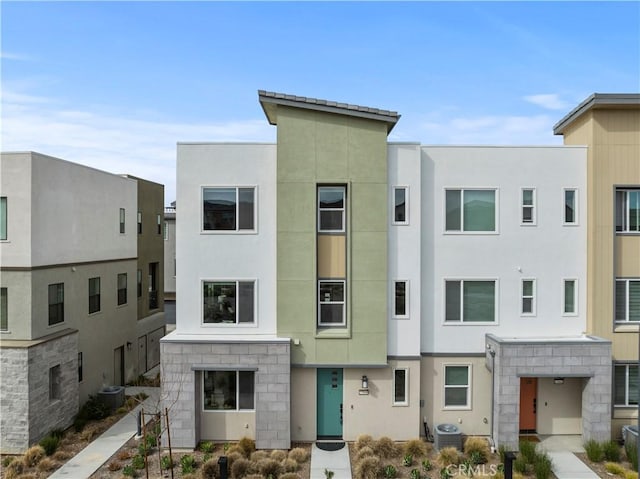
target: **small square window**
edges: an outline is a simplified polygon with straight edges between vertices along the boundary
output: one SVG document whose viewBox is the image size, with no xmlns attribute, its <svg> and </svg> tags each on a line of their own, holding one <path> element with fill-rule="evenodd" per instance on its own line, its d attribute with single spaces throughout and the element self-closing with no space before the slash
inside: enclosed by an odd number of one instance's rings
<svg viewBox="0 0 640 479">
<path fill-rule="evenodd" d="M 203 323 L 232 324 L 246 324 L 255 323 L 255 281 L 204 281 L 203 286 Z"/>
<path fill-rule="evenodd" d="M 318 191 L 318 232 L 345 232 L 345 212 L 346 188 L 343 186 L 319 186 Z"/>
<path fill-rule="evenodd" d="M 445 323 L 449 323 L 453 324 L 458 323 L 476 323 L 480 322 L 491 323 L 496 322 L 496 280 L 445 280 Z"/>
<path fill-rule="evenodd" d="M 496 189 L 447 189 L 445 192 L 445 232 L 496 232 Z"/>
<path fill-rule="evenodd" d="M 217 411 L 226 411 L 253 410 L 255 407 L 255 371 L 227 371 L 203 371 L 203 408 L 206 412 L 210 410 Z"/>
<path fill-rule="evenodd" d="M 346 324 L 345 311 L 345 280 L 320 280 L 318 283 L 318 326 L 343 326 Z"/>
<path fill-rule="evenodd" d="M 256 204 L 254 187 L 208 187 L 203 189 L 203 231 L 227 231 L 231 232 L 246 231 L 255 231 L 255 208 Z"/>
</svg>

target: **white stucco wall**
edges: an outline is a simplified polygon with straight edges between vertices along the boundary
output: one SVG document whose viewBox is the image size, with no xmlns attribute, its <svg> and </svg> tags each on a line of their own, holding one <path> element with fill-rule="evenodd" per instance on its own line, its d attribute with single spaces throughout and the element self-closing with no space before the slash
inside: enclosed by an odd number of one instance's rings
<svg viewBox="0 0 640 479">
<path fill-rule="evenodd" d="M 178 145 L 177 168 L 177 204 L 181 210 L 176 219 L 176 258 L 177 262 L 176 293 L 180 298 L 176 305 L 176 329 L 178 334 L 255 335 L 275 335 L 276 331 L 276 144 L 224 144 L 182 143 Z M 230 233 L 202 232 L 202 188 L 218 186 L 256 186 L 257 212 L 255 233 Z M 244 280 L 256 280 L 256 323 L 252 325 L 242 325 L 202 324 L 202 281 L 207 280 Z"/>
<path fill-rule="evenodd" d="M 582 334 L 586 327 L 586 147 L 455 147 L 423 146 L 422 151 L 422 198 L 423 202 L 422 267 L 422 352 L 446 353 L 481 352 L 485 349 L 484 336 L 488 332 L 501 336 L 557 336 Z M 497 320 L 493 325 L 444 324 L 444 279 L 497 279 Z M 444 220 L 446 188 L 496 188 L 497 233 L 446 233 Z M 522 226 L 520 219 L 521 188 L 535 188 L 537 225 Z M 563 278 L 578 279 L 578 310 L 575 316 L 562 315 Z M 536 316 L 520 315 L 521 279 L 536 279 Z M 563 225 L 563 188 L 578 188 L 578 226 Z"/>
</svg>

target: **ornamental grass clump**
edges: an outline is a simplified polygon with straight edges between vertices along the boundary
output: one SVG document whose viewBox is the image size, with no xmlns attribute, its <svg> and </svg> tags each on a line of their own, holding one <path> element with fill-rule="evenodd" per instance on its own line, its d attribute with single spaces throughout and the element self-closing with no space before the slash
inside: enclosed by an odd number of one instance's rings
<svg viewBox="0 0 640 479">
<path fill-rule="evenodd" d="M 524 440 L 525 441 L 520 441 L 519 446 L 519 451 L 521 456 L 523 457 L 527 464 L 533 464 L 536 456 L 536 444 L 530 441 Z"/>
<path fill-rule="evenodd" d="M 286 472 L 295 472 L 298 470 L 299 466 L 298 462 L 293 459 L 289 458 L 287 458 L 282 461 L 281 462 L 283 469 Z"/>
<path fill-rule="evenodd" d="M 611 474 L 616 475 L 623 476 L 625 471 L 624 467 L 617 463 L 611 462 L 606 462 L 604 465 L 606 471 Z"/>
<path fill-rule="evenodd" d="M 362 448 L 365 447 L 369 447 L 373 449 L 374 444 L 375 442 L 372 436 L 368 434 L 362 434 L 357 437 L 355 442 L 354 445 L 355 450 L 358 451 Z"/>
<path fill-rule="evenodd" d="M 604 458 L 604 452 L 602 446 L 603 445 L 594 439 L 590 439 L 583 444 L 584 449 L 587 456 L 590 461 L 595 462 L 601 462 Z"/>
<path fill-rule="evenodd" d="M 267 458 L 262 460 L 258 461 L 258 471 L 266 478 L 270 476 L 274 478 L 278 478 L 283 471 L 281 463 L 275 460 Z"/>
<path fill-rule="evenodd" d="M 219 479 L 219 467 L 216 459 L 210 459 L 203 463 L 202 466 L 201 473 L 202 479 Z"/>
<path fill-rule="evenodd" d="M 488 461 L 491 453 L 489 445 L 486 439 L 478 437 L 468 437 L 464 444 L 464 452 L 469 458 L 473 464 L 486 464 Z"/>
<path fill-rule="evenodd" d="M 613 462 L 620 462 L 621 452 L 620 447 L 616 441 L 611 440 L 609 441 L 605 441 L 602 445 L 603 454 L 606 461 Z"/>
<path fill-rule="evenodd" d="M 307 462 L 309 458 L 309 454 L 307 450 L 304 448 L 296 447 L 289 452 L 289 458 L 295 460 L 298 464 L 302 464 Z"/>
<path fill-rule="evenodd" d="M 283 474 L 278 478 L 281 479 L 301 479 L 300 475 L 294 472 L 288 472 Z"/>
<path fill-rule="evenodd" d="M 281 462 L 287 457 L 287 453 L 285 451 L 281 450 L 273 450 L 270 455 L 270 458 L 275 460 L 279 462 Z"/>
<path fill-rule="evenodd" d="M 24 454 L 24 462 L 27 467 L 34 467 L 45 457 L 46 453 L 43 447 L 39 445 L 37 445 L 29 448 Z"/>
<path fill-rule="evenodd" d="M 42 458 L 37 465 L 37 469 L 42 472 L 50 472 L 55 470 L 60 467 L 60 463 L 54 459 L 47 457 Z"/>
<path fill-rule="evenodd" d="M 444 447 L 438 452 L 437 460 L 441 467 L 445 468 L 450 465 L 455 465 L 459 464 L 460 460 L 459 454 L 458 450 L 454 447 Z"/>
<path fill-rule="evenodd" d="M 242 451 L 245 457 L 250 458 L 252 453 L 256 450 L 255 440 L 245 436 L 239 440 L 237 445 Z"/>
<path fill-rule="evenodd" d="M 397 454 L 398 450 L 397 446 L 392 439 L 386 436 L 384 436 L 375 441 L 373 449 L 376 455 L 382 459 L 388 459 L 392 458 Z"/>
<path fill-rule="evenodd" d="M 365 457 L 374 456 L 375 454 L 372 448 L 368 446 L 364 446 L 356 452 L 355 456 L 356 462 L 364 458 Z"/>
<path fill-rule="evenodd" d="M 230 466 L 231 477 L 235 479 L 241 479 L 246 475 L 251 472 L 251 465 L 250 461 L 245 458 L 239 458 L 234 461 L 231 467 Z"/>
<path fill-rule="evenodd" d="M 374 456 L 369 456 L 362 459 L 356 463 L 354 471 L 355 473 L 355 479 L 377 479 L 380 477 L 381 467 L 380 459 Z"/>
<path fill-rule="evenodd" d="M 533 464 L 533 468 L 536 479 L 547 479 L 551 477 L 552 473 L 552 461 L 546 453 L 536 454 Z"/>
<path fill-rule="evenodd" d="M 408 441 L 403 445 L 403 449 L 404 455 L 410 455 L 416 458 L 424 457 L 428 452 L 426 443 L 420 439 L 413 439 Z"/>
</svg>

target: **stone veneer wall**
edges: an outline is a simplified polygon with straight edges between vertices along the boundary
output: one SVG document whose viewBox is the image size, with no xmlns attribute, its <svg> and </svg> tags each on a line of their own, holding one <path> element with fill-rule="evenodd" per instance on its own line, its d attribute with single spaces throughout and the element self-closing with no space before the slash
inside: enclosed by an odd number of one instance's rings
<svg viewBox="0 0 640 479">
<path fill-rule="evenodd" d="M 192 342 L 172 340 L 161 340 L 161 368 L 163 407 L 169 408 L 172 445 L 179 448 L 195 448 L 200 439 L 200 398 L 195 394 L 201 390 L 196 383 L 197 371 L 223 369 L 255 369 L 255 387 L 256 445 L 257 449 L 289 449 L 291 444 L 290 431 L 290 345 L 288 340 L 227 342 Z"/>
<path fill-rule="evenodd" d="M 0 421 L 1 433 L 1 452 L 6 453 L 20 453 L 49 433 L 53 429 L 63 429 L 71 425 L 78 410 L 78 398 L 77 345 L 78 333 L 74 331 L 68 334 L 39 342 L 24 341 L 24 346 L 19 345 L 20 341 L 12 341 L 2 346 L 0 364 L 0 404 L 2 413 Z M 49 369 L 60 364 L 60 399 L 51 401 L 49 397 Z"/>
<path fill-rule="evenodd" d="M 598 338 L 586 338 L 581 341 L 550 340 L 546 342 L 521 340 L 512 342 L 487 334 L 487 344 L 486 365 L 491 370 L 492 361 L 490 350 L 495 351 L 494 408 L 493 412 L 494 438 L 496 445 L 505 445 L 511 448 L 517 448 L 519 437 L 520 377 L 577 377 L 584 378 L 585 383 L 582 394 L 582 413 L 583 439 L 609 440 L 611 432 L 611 397 L 612 377 L 611 342 Z"/>
</svg>

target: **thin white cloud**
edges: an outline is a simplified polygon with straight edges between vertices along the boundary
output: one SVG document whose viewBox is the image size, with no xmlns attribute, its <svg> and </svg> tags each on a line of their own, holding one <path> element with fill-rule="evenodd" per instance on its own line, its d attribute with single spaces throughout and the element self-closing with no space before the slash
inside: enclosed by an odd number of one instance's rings
<svg viewBox="0 0 640 479">
<path fill-rule="evenodd" d="M 524 100 L 528 102 L 549 110 L 567 110 L 569 107 L 569 103 L 561 99 L 558 94 L 539 94 L 535 95 L 525 96 Z"/>
<path fill-rule="evenodd" d="M 24 61 L 28 61 L 32 59 L 29 56 L 21 54 L 8 52 L 0 51 L 0 59 L 7 60 Z"/>
</svg>

